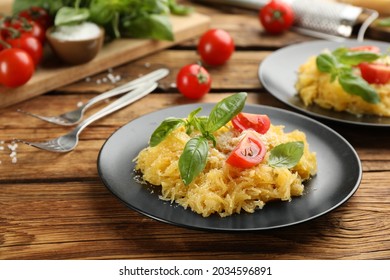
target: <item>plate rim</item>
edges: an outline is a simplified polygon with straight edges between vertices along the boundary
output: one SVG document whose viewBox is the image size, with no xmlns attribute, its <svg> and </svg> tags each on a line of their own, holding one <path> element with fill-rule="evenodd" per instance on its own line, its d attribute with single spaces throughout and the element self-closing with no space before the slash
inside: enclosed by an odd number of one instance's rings
<svg viewBox="0 0 390 280">
<path fill-rule="evenodd" d="M 264 68 L 267 62 L 279 54 L 293 48 L 297 48 L 301 46 L 307 45 L 324 44 L 332 44 L 340 46 L 344 43 L 351 44 L 373 44 L 377 43 L 381 44 L 385 44 L 386 42 L 371 40 L 364 40 L 362 43 L 356 40 L 348 39 L 343 40 L 345 41 L 340 42 L 324 40 L 315 40 L 303 42 L 296 43 L 280 48 L 269 55 L 259 63 L 258 68 L 257 75 L 259 80 L 263 86 L 265 90 L 273 96 L 284 104 L 298 111 L 299 112 L 314 118 L 330 121 L 351 125 L 369 127 L 390 128 L 390 123 L 378 123 L 362 122 L 350 120 L 343 119 L 335 117 L 324 115 L 320 113 L 313 112 L 304 108 L 297 106 L 287 100 L 282 98 L 277 94 L 274 93 L 274 90 L 271 90 L 264 78 Z M 346 112 L 340 112 L 334 111 L 332 112 L 343 114 L 346 116 L 351 116 Z M 373 117 L 378 119 L 383 118 L 388 118 L 390 122 L 390 117 L 382 117 L 373 115 Z M 292 69 L 292 71 L 296 71 L 298 69 Z M 318 106 L 320 108 L 325 110 L 325 109 Z M 302 61 L 302 65 L 303 63 L 306 61 Z"/>
<path fill-rule="evenodd" d="M 354 186 L 348 189 L 348 194 L 335 204 L 325 210 L 315 215 L 296 221 L 268 227 L 238 228 L 201 227 L 188 224 L 179 223 L 165 218 L 161 218 L 147 212 L 133 205 L 132 205 L 116 194 L 105 179 L 99 163 L 101 160 L 103 151 L 112 137 L 119 131 L 123 129 L 134 121 L 141 119 L 150 115 L 156 114 L 162 111 L 168 111 L 174 108 L 179 108 L 201 106 L 208 106 L 216 104 L 214 103 L 190 103 L 192 104 L 187 104 L 168 107 L 139 116 L 131 120 L 114 131 L 105 141 L 98 154 L 97 161 L 97 170 L 101 181 L 108 190 L 128 208 L 140 214 L 157 221 L 174 226 L 196 230 L 218 232 L 250 232 L 263 231 L 284 228 L 293 226 L 311 221 L 323 216 L 333 211 L 338 208 L 351 198 L 356 192 L 360 186 L 363 173 L 361 161 L 357 152 L 353 147 L 341 134 L 319 121 L 304 115 L 284 109 L 267 105 L 255 104 L 246 104 L 244 108 L 247 107 L 263 108 L 264 107 L 277 112 L 281 112 L 287 114 L 291 114 L 299 118 L 302 118 L 319 126 L 338 137 L 345 145 L 347 145 L 352 153 L 358 167 L 358 175 L 355 180 Z M 252 214 L 244 212 L 236 215 L 252 215 Z M 191 209 L 187 209 L 184 211 L 190 211 L 193 213 Z M 229 217 L 224 217 L 223 219 L 229 219 Z M 258 209 L 255 211 L 263 211 Z"/>
</svg>

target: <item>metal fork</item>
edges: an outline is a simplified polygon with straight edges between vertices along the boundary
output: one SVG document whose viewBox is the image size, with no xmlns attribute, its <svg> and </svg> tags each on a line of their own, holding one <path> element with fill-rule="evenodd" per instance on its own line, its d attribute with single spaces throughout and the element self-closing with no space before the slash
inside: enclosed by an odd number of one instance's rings
<svg viewBox="0 0 390 280">
<path fill-rule="evenodd" d="M 78 108 L 72 111 L 56 116 L 43 116 L 28 112 L 18 109 L 17 111 L 24 114 L 55 124 L 65 126 L 71 126 L 76 124 L 80 122 L 84 115 L 85 111 L 93 105 L 108 98 L 125 93 L 137 87 L 141 84 L 147 82 L 156 82 L 161 79 L 165 77 L 169 74 L 169 70 L 165 68 L 161 68 L 145 75 L 141 77 L 97 96 L 91 99 L 86 103 Z"/>
<path fill-rule="evenodd" d="M 156 89 L 158 84 L 156 82 L 152 83 L 147 83 L 138 85 L 138 87 L 105 107 L 93 115 L 86 119 L 82 122 L 70 132 L 60 137 L 43 142 L 30 142 L 25 140 L 17 139 L 13 141 L 23 143 L 41 149 L 53 152 L 58 152 L 63 153 L 71 151 L 77 146 L 79 139 L 79 135 L 83 129 L 93 122 L 122 108 L 128 105 L 145 96 L 151 92 Z"/>
</svg>

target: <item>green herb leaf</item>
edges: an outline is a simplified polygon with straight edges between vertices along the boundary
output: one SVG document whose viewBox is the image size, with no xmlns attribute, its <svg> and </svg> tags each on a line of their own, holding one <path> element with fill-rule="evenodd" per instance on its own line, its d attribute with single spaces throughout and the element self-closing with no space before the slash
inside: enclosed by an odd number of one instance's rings
<svg viewBox="0 0 390 280">
<path fill-rule="evenodd" d="M 207 131 L 210 133 L 214 132 L 223 126 L 227 123 L 236 115 L 241 112 L 244 106 L 247 97 L 247 93 L 241 92 L 230 96 L 224 99 L 217 103 L 211 111 L 206 126 Z"/>
<path fill-rule="evenodd" d="M 376 104 L 380 102 L 380 98 L 378 94 L 375 89 L 368 84 L 364 79 L 359 76 L 355 75 L 351 72 L 342 72 L 339 76 L 338 80 L 343 89 L 350 94 L 360 96 L 364 100 L 369 103 Z"/>
<path fill-rule="evenodd" d="M 201 136 L 197 137 L 191 139 L 187 142 L 183 152 L 179 159 L 179 168 L 181 177 L 185 185 L 189 185 L 193 180 L 197 176 L 203 171 L 205 167 L 207 162 L 208 150 L 209 148 L 207 140 Z"/>
<path fill-rule="evenodd" d="M 161 40 L 173 41 L 174 37 L 171 24 L 168 15 L 160 14 L 141 14 L 135 18 L 130 18 L 122 20 L 122 25 L 125 35 L 130 37 L 137 38 L 148 38 L 152 39 Z"/>
<path fill-rule="evenodd" d="M 173 118 L 167 118 L 162 122 L 152 134 L 151 136 L 149 145 L 152 147 L 156 146 L 166 138 L 172 131 L 180 126 L 185 124 L 185 122 L 183 119 Z"/>
<path fill-rule="evenodd" d="M 386 17 L 388 18 L 384 18 L 377 21 L 376 24 L 379 26 L 386 27 L 390 27 L 390 17 Z"/>
<path fill-rule="evenodd" d="M 168 0 L 168 3 L 170 10 L 171 13 L 177 15 L 186 15 L 190 14 L 193 10 L 191 7 L 179 4 L 177 4 L 175 0 Z"/>
<path fill-rule="evenodd" d="M 55 26 L 65 25 L 78 24 L 85 21 L 89 18 L 90 14 L 88 9 L 86 8 L 79 8 L 63 7 L 58 10 L 58 11 L 55 17 L 55 23 L 54 21 Z"/>
<path fill-rule="evenodd" d="M 331 54 L 325 53 L 324 53 L 317 56 L 316 61 L 317 68 L 322 72 L 328 73 L 332 73 L 330 74 L 337 72 L 337 68 L 338 62 L 336 58 L 336 57 Z"/>
<path fill-rule="evenodd" d="M 349 51 L 344 53 L 344 54 L 340 56 L 340 62 L 348 65 L 355 66 L 363 62 L 371 62 L 376 60 L 381 57 L 381 55 L 376 53 L 365 51 Z"/>
<path fill-rule="evenodd" d="M 301 158 L 303 154 L 304 150 L 304 143 L 301 141 L 296 141 L 294 142 L 290 142 L 281 144 L 273 148 L 270 153 L 268 164 L 273 167 L 282 167 L 291 168 L 297 165 Z"/>
</svg>

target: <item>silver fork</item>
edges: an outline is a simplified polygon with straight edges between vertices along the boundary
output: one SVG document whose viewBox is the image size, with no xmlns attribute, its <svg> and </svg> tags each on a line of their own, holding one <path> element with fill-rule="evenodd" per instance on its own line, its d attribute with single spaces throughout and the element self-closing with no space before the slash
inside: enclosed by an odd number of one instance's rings
<svg viewBox="0 0 390 280">
<path fill-rule="evenodd" d="M 146 83 L 137 86 L 139 87 L 131 91 L 99 111 L 82 122 L 70 132 L 64 135 L 57 138 L 42 142 L 30 142 L 25 140 L 17 139 L 13 141 L 23 143 L 41 149 L 54 152 L 59 152 L 63 153 L 71 151 L 77 146 L 79 139 L 79 135 L 83 129 L 93 122 L 122 108 L 128 105 L 145 96 L 151 92 L 156 89 L 158 84 L 155 82 L 153 83 Z"/>
<path fill-rule="evenodd" d="M 52 123 L 59 125 L 66 126 L 71 126 L 76 124 L 80 122 L 84 115 L 85 111 L 93 105 L 99 102 L 114 96 L 125 93 L 137 87 L 141 84 L 147 82 L 156 82 L 161 79 L 165 77 L 169 74 L 169 70 L 165 68 L 161 68 L 145 75 L 141 77 L 97 96 L 91 99 L 86 103 L 74 110 L 57 116 L 43 116 L 28 112 L 18 109 L 17 111 L 24 114 Z"/>
</svg>

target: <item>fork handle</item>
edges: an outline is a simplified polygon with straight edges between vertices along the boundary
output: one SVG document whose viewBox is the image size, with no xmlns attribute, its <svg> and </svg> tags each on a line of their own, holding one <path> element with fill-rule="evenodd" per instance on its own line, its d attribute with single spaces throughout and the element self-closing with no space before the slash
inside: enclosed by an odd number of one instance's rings
<svg viewBox="0 0 390 280">
<path fill-rule="evenodd" d="M 148 94 L 157 88 L 158 84 L 155 82 L 149 83 L 139 84 L 137 88 L 129 92 L 113 102 L 108 105 L 79 124 L 73 131 L 77 135 L 87 126 L 93 122 L 114 112 L 140 99 Z"/>
<path fill-rule="evenodd" d="M 169 74 L 169 70 L 166 68 L 160 68 L 141 77 L 124 84 L 97 96 L 91 99 L 86 103 L 84 105 L 84 110 L 85 110 L 95 104 L 108 98 L 113 97 L 117 95 L 125 93 L 136 88 L 140 86 L 140 84 L 148 82 L 156 82 L 161 79 L 165 77 Z"/>
</svg>

